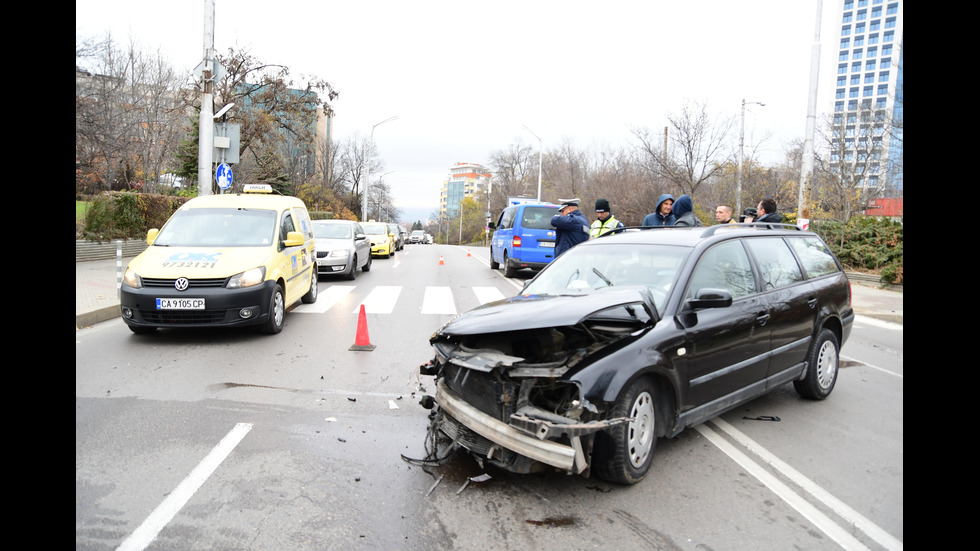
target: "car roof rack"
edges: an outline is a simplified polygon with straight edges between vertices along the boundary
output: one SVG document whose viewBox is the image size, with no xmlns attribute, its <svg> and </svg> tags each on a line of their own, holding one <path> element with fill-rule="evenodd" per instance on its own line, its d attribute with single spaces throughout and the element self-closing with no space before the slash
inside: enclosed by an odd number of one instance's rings
<svg viewBox="0 0 980 551">
<path fill-rule="evenodd" d="M 802 231 L 804 230 L 793 224 L 762 222 L 744 223 L 724 224 L 719 224 L 707 227 L 701 237 L 708 237 L 722 230 L 747 229 L 759 229 L 774 230 L 778 229 Z"/>
</svg>

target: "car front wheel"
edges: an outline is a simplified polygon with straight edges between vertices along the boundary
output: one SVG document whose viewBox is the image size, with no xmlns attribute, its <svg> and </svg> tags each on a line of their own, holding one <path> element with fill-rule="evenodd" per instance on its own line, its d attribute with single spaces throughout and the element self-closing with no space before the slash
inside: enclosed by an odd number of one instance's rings
<svg viewBox="0 0 980 551">
<path fill-rule="evenodd" d="M 490 269 L 495 270 L 499 269 L 500 264 L 499 263 L 494 261 L 492 248 L 491 247 L 490 254 Z"/>
<path fill-rule="evenodd" d="M 285 312 L 285 306 L 284 293 L 282 287 L 277 284 L 270 300 L 269 313 L 269 317 L 265 324 L 261 327 L 262 332 L 269 334 L 278 334 L 282 330 Z"/>
<path fill-rule="evenodd" d="M 811 349 L 807 359 L 808 363 L 807 370 L 803 378 L 794 382 L 794 386 L 798 394 L 808 399 L 821 400 L 830 395 L 836 383 L 839 365 L 839 346 L 837 337 L 831 330 L 824 328 L 820 332 Z"/>
<path fill-rule="evenodd" d="M 372 264 L 372 256 L 368 253 L 367 261 L 362 269 L 363 272 L 367 272 L 370 271 Z"/>
<path fill-rule="evenodd" d="M 655 391 L 653 384 L 649 379 L 644 378 L 637 381 L 622 392 L 609 413 L 610 418 L 628 417 L 634 420 L 620 424 L 597 434 L 593 454 L 592 468 L 599 477 L 610 482 L 622 484 L 633 484 L 643 479 L 650 468 L 657 439 L 657 419 L 654 399 Z"/>
<path fill-rule="evenodd" d="M 357 266 L 357 262 L 358 260 L 356 254 L 352 259 L 351 265 L 349 271 L 345 275 L 345 279 L 349 280 L 353 280 L 356 278 Z"/>
</svg>

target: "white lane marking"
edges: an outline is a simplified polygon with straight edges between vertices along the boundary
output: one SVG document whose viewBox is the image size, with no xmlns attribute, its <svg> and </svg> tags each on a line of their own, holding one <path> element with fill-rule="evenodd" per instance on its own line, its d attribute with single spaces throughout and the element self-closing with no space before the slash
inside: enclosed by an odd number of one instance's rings
<svg viewBox="0 0 980 551">
<path fill-rule="evenodd" d="M 402 288 L 401 286 L 376 286 L 368 295 L 363 302 L 356 307 L 352 312 L 359 313 L 360 306 L 364 305 L 366 313 L 381 314 L 391 314 Z"/>
<path fill-rule="evenodd" d="M 845 550 L 868 550 L 865 546 L 853 536 L 776 478 L 726 440 L 709 428 L 704 423 L 694 427 L 697 431 L 789 505 L 800 513 Z"/>
<path fill-rule="evenodd" d="M 902 331 L 904 330 L 904 325 L 897 323 L 861 315 L 855 315 L 855 323 L 869 325 L 889 330 Z"/>
<path fill-rule="evenodd" d="M 427 286 L 425 289 L 420 314 L 443 314 L 456 315 L 456 310 L 451 288 L 442 286 Z"/>
<path fill-rule="evenodd" d="M 331 285 L 325 290 L 320 292 L 316 302 L 312 304 L 301 304 L 296 306 L 292 312 L 305 313 L 317 313 L 321 314 L 326 312 L 345 296 L 355 289 L 355 286 L 345 285 Z"/>
<path fill-rule="evenodd" d="M 502 292 L 495 287 L 473 287 L 472 289 L 477 298 L 478 302 L 482 305 L 491 302 L 505 298 Z"/>
<path fill-rule="evenodd" d="M 865 362 L 854 358 L 841 355 L 840 359 L 848 361 L 852 361 L 862 365 L 859 366 L 871 368 L 882 372 L 902 379 L 904 378 L 903 374 L 897 373 L 888 369 L 882 368 Z"/>
<path fill-rule="evenodd" d="M 730 436 L 737 442 L 809 494 L 828 507 L 849 523 L 851 527 L 859 530 L 884 547 L 889 550 L 902 550 L 905 544 L 812 481 L 773 454 L 722 418 L 718 417 L 711 420 L 718 428 Z"/>
<path fill-rule="evenodd" d="M 183 480 L 143 522 L 116 550 L 120 551 L 142 550 L 147 547 L 209 477 L 252 428 L 252 423 L 238 423 L 195 468 L 188 477 Z"/>
</svg>

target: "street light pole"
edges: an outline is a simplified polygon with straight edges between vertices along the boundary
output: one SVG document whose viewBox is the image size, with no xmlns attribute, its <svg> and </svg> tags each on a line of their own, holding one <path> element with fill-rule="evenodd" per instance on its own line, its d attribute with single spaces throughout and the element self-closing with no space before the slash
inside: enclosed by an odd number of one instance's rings
<svg viewBox="0 0 980 551">
<path fill-rule="evenodd" d="M 380 125 L 398 118 L 396 115 L 373 125 L 368 146 L 368 150 L 365 154 L 366 170 L 362 201 L 362 211 L 361 220 L 362 222 L 366 221 L 367 209 L 367 194 L 370 183 L 370 169 L 371 171 L 370 158 L 367 157 L 373 149 L 373 137 L 375 128 Z"/>
<path fill-rule="evenodd" d="M 541 193 L 542 171 L 542 140 L 530 129 L 526 125 L 522 125 L 522 128 L 526 130 L 539 140 L 539 172 L 538 176 L 537 197 L 537 201 L 541 201 Z"/>
<path fill-rule="evenodd" d="M 756 104 L 762 106 L 766 105 L 761 102 L 746 102 L 743 98 L 741 108 L 740 134 L 739 147 L 739 157 L 737 177 L 736 215 L 742 214 L 742 189 L 743 167 L 744 145 L 744 127 L 745 111 L 746 105 Z"/>
</svg>

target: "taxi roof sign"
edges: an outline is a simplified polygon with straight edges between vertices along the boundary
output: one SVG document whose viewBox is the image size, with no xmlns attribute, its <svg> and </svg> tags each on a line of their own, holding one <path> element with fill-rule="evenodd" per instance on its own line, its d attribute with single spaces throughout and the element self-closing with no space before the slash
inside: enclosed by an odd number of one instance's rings
<svg viewBox="0 0 980 551">
<path fill-rule="evenodd" d="M 272 193 L 272 189 L 271 185 L 267 184 L 247 184 L 243 186 L 242 191 L 244 193 Z"/>
</svg>

